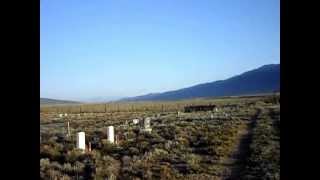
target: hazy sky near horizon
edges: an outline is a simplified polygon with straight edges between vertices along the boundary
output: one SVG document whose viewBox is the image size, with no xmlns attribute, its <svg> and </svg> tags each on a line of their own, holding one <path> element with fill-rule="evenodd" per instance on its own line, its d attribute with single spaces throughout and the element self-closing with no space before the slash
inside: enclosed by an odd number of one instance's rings
<svg viewBox="0 0 320 180">
<path fill-rule="evenodd" d="M 40 62 L 41 66 L 40 87 L 41 97 L 76 100 L 81 100 L 99 97 L 119 97 L 132 96 L 178 89 L 202 83 L 225 79 L 230 77 L 266 64 L 280 63 L 280 0 L 134 0 L 41 0 L 40 33 Z"/>
</svg>

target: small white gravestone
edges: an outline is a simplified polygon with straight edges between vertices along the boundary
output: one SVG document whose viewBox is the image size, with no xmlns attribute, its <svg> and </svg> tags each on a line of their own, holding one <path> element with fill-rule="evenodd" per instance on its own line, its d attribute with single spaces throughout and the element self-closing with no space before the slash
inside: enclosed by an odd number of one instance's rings
<svg viewBox="0 0 320 180">
<path fill-rule="evenodd" d="M 144 131 L 151 132 L 152 131 L 150 123 L 151 119 L 152 118 L 148 117 L 144 119 Z"/>
<path fill-rule="evenodd" d="M 82 150 L 85 151 L 85 132 L 78 132 L 77 135 L 77 148 Z"/>
<path fill-rule="evenodd" d="M 108 137 L 108 141 L 111 143 L 114 143 L 114 126 L 108 126 L 108 130 L 107 133 Z"/>
<path fill-rule="evenodd" d="M 139 119 L 133 119 L 133 124 L 138 124 L 139 123 Z"/>
<path fill-rule="evenodd" d="M 68 120 L 67 125 L 67 136 L 70 137 L 70 125 Z"/>
<path fill-rule="evenodd" d="M 144 128 L 146 129 L 150 128 L 150 123 L 151 119 L 152 118 L 148 117 L 146 119 L 145 117 L 144 124 Z"/>
</svg>

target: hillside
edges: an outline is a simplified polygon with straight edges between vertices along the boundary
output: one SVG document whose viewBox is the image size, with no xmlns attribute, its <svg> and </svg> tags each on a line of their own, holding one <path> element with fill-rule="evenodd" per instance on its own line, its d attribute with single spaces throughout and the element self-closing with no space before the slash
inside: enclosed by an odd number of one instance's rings
<svg viewBox="0 0 320 180">
<path fill-rule="evenodd" d="M 167 100 L 174 100 L 194 98 L 205 97 L 210 97 L 233 96 L 264 93 L 268 93 L 280 90 L 280 64 L 270 64 L 258 68 L 230 78 L 225 80 L 216 81 L 208 83 L 201 84 L 190 87 L 168 92 L 160 93 L 153 93 L 145 95 L 128 98 L 121 99 L 121 101 L 144 101 Z"/>
<path fill-rule="evenodd" d="M 51 99 L 47 98 L 40 98 L 40 105 L 51 105 L 56 104 L 54 105 L 59 104 L 75 104 L 79 103 L 79 102 L 64 100 Z"/>
</svg>

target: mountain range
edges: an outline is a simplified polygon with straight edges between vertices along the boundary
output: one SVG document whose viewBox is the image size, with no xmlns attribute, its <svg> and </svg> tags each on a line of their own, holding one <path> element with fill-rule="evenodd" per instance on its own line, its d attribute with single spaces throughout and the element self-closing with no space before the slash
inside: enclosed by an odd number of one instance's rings
<svg viewBox="0 0 320 180">
<path fill-rule="evenodd" d="M 177 90 L 160 93 L 153 93 L 140 96 L 124 98 L 119 101 L 150 101 L 175 100 L 195 98 L 212 97 L 233 96 L 246 95 L 266 93 L 271 93 L 276 91 L 280 91 L 280 64 L 268 64 L 270 65 L 265 65 L 253 70 L 232 77 L 227 79 L 197 85 Z"/>
</svg>

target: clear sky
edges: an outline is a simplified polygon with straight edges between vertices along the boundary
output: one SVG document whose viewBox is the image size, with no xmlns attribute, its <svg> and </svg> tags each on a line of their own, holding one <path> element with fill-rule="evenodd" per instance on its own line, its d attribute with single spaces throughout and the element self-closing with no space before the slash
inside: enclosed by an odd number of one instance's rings
<svg viewBox="0 0 320 180">
<path fill-rule="evenodd" d="M 280 0 L 41 0 L 41 22 L 40 26 L 41 56 L 40 97 L 76 100 L 83 100 L 98 97 L 120 97 L 141 95 L 154 92 L 161 92 L 178 89 L 202 83 L 225 79 L 230 77 L 266 64 L 280 63 Z"/>
</svg>

